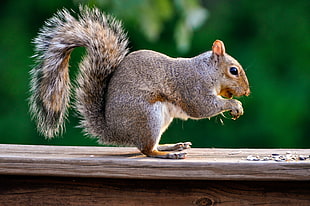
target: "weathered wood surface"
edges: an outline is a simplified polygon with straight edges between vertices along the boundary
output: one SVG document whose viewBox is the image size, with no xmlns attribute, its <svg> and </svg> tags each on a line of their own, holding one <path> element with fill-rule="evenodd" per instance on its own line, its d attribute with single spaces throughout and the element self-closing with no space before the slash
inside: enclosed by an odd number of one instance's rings
<svg viewBox="0 0 310 206">
<path fill-rule="evenodd" d="M 117 148 L 113 147 L 82 147 L 60 146 L 18 145 L 0 145 L 0 175 L 25 175 L 48 176 L 70 177 L 115 178 L 140 179 L 168 179 L 191 180 L 232 180 L 241 181 L 245 180 L 250 181 L 256 180 L 263 181 L 310 181 L 310 161 L 288 161 L 284 162 L 268 161 L 247 161 L 245 157 L 252 155 L 267 156 L 275 153 L 285 154 L 289 149 L 192 149 L 188 150 L 188 157 L 184 160 L 168 160 L 148 158 L 140 154 L 138 150 L 134 148 L 126 147 Z M 310 153 L 310 149 L 290 149 L 291 153 L 308 156 Z"/>
<path fill-rule="evenodd" d="M 9 176 L 0 176 L 0 205 L 6 205 L 10 206 L 19 205 L 31 206 L 42 205 L 79 205 L 83 206 L 87 205 L 128 206 L 133 205 L 140 206 L 190 206 L 188 205 L 205 206 L 215 205 L 224 206 L 240 206 L 261 205 L 284 206 L 290 205 L 295 206 L 303 205 L 310 206 L 310 183 L 297 181 L 290 182 L 282 181 L 278 182 L 246 181 L 220 181 L 198 180 L 165 180 L 121 179 L 90 178 L 58 177 Z"/>
<path fill-rule="evenodd" d="M 285 155 L 288 149 L 190 149 L 187 160 L 168 160 L 148 158 L 140 154 L 136 148 L 78 147 L 22 145 L 0 145 L 0 205 L 133 205 L 218 205 L 223 206 L 246 205 L 310 205 L 310 160 L 277 162 L 273 161 L 247 161 L 246 158 L 250 155 L 264 157 L 275 153 Z M 290 149 L 291 154 L 309 156 L 310 150 Z"/>
</svg>

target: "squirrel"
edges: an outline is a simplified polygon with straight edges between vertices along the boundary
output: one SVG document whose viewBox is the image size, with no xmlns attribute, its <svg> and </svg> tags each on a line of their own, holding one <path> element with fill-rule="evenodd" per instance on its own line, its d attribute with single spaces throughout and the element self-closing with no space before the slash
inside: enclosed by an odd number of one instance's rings
<svg viewBox="0 0 310 206">
<path fill-rule="evenodd" d="M 173 58 L 151 50 L 139 50 L 130 53 L 128 47 L 128 38 L 122 27 L 121 22 L 95 8 L 80 6 L 78 16 L 73 18 L 72 13 L 65 9 L 59 11 L 45 23 L 34 40 L 35 50 L 33 57 L 37 64 L 30 72 L 31 77 L 29 102 L 31 115 L 37 125 L 38 131 L 48 139 L 63 133 L 64 124 L 68 111 L 70 96 L 72 89 L 68 71 L 70 55 L 73 49 L 77 47 L 86 47 L 86 53 L 79 65 L 79 70 L 75 84 L 75 102 L 74 107 L 78 112 L 81 119 L 80 125 L 85 133 L 98 139 L 99 143 L 125 146 L 129 145 L 137 147 L 144 155 L 151 157 L 175 159 L 184 159 L 187 153 L 181 150 L 191 147 L 190 142 L 167 145 L 159 145 L 160 137 L 175 117 L 183 120 L 209 118 L 227 111 L 232 115 L 232 119 L 236 119 L 243 114 L 243 108 L 240 101 L 233 99 L 233 96 L 250 95 L 249 83 L 242 66 L 232 57 L 225 52 L 225 47 L 222 41 L 218 40 L 214 42 L 211 50 L 191 58 Z"/>
</svg>

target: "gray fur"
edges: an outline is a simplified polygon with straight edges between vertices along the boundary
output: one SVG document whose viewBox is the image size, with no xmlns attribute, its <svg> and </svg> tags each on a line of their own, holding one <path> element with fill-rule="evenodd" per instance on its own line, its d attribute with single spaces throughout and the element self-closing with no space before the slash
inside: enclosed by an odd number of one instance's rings
<svg viewBox="0 0 310 206">
<path fill-rule="evenodd" d="M 93 122 L 94 112 L 102 111 L 102 104 L 104 92 L 109 75 L 115 70 L 117 66 L 127 53 L 127 39 L 121 27 L 120 22 L 116 21 L 110 16 L 106 16 L 97 9 L 91 9 L 84 7 L 80 7 L 80 15 L 75 19 L 68 11 L 64 9 L 46 22 L 44 27 L 40 31 L 38 36 L 34 39 L 35 49 L 35 53 L 34 57 L 38 65 L 31 70 L 31 87 L 30 110 L 33 118 L 36 120 L 38 131 L 47 137 L 52 137 L 62 133 L 69 103 L 70 93 L 70 81 L 68 75 L 68 63 L 71 51 L 76 47 L 87 47 L 87 54 L 80 66 L 80 72 L 78 80 L 79 87 L 77 91 L 77 108 L 83 117 L 82 126 L 86 128 L 92 127 L 96 124 L 102 125 L 98 116 Z M 96 99 L 91 100 L 93 104 L 90 111 L 87 111 L 89 106 L 86 102 L 90 100 L 91 97 Z M 86 131 L 92 133 L 92 129 L 86 129 Z"/>
</svg>

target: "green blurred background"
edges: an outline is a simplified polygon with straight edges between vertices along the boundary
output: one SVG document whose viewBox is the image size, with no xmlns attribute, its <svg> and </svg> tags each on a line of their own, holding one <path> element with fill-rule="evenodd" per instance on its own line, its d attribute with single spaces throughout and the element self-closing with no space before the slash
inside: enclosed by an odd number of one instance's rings
<svg viewBox="0 0 310 206">
<path fill-rule="evenodd" d="M 63 136 L 50 140 L 46 140 L 38 134 L 28 112 L 29 80 L 28 73 L 32 65 L 33 46 L 31 42 L 46 19 L 51 17 L 58 9 L 65 8 L 77 10 L 79 4 L 95 5 L 123 21 L 124 25 L 129 34 L 131 51 L 142 49 L 149 49 L 158 51 L 174 57 L 191 57 L 210 49 L 214 39 L 222 39 L 226 46 L 226 51 L 237 59 L 246 70 L 251 86 L 252 95 L 240 98 L 244 105 L 245 113 L 237 122 L 221 116 L 215 117 L 210 120 L 189 121 L 175 120 L 163 137 L 161 142 L 166 143 L 184 141 L 192 141 L 194 147 L 272 148 L 276 147 L 287 148 L 310 148 L 309 132 L 310 114 L 309 106 L 310 98 L 310 0 L 287 1 L 271 1 L 263 0 L 257 1 L 241 0 L 237 1 L 223 0 L 214 1 L 182 0 L 169 1 L 165 0 L 129 0 L 125 1 L 117 0 L 112 1 L 98 0 L 87 1 L 79 0 L 55 0 L 51 1 L 43 0 L 31 0 L 27 1 L 11 0 L 5 0 L 1 2 L 0 15 L 0 79 L 1 83 L 0 92 L 0 143 L 25 144 L 78 145 L 97 145 L 96 140 L 83 136 L 80 128 L 76 128 L 78 121 L 74 112 L 70 110 L 70 118 L 66 125 L 66 132 Z M 78 63 L 85 50 L 76 48 L 71 61 L 71 78 L 75 76 Z"/>
</svg>

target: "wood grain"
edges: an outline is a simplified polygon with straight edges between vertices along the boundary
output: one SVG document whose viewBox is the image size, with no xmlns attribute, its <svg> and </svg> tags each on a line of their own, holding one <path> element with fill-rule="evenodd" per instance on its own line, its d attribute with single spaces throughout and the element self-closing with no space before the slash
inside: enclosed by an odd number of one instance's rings
<svg viewBox="0 0 310 206">
<path fill-rule="evenodd" d="M 310 205 L 310 163 L 309 159 L 302 161 L 249 161 L 245 159 L 250 155 L 263 157 L 273 154 L 287 154 L 287 149 L 190 149 L 188 158 L 184 160 L 167 160 L 144 157 L 137 149 L 128 147 L 117 148 L 105 147 L 80 147 L 25 145 L 0 145 L 0 205 L 121 205 L 200 205 L 218 205 L 223 206 L 246 205 Z M 290 154 L 309 156 L 310 150 L 290 149 Z"/>
<path fill-rule="evenodd" d="M 1 185 L 0 188 L 0 205 L 84 205 L 91 205 L 126 206 L 130 205 L 157 206 L 173 205 L 184 206 L 192 205 L 201 206 L 217 205 L 224 206 L 232 206 L 239 205 L 243 206 L 256 205 L 270 205 L 274 206 L 293 205 L 310 205 L 310 186 L 309 182 L 287 182 L 283 181 L 279 182 L 225 181 L 193 180 L 149 180 L 90 178 L 56 177 L 9 176 L 0 176 Z"/>
<path fill-rule="evenodd" d="M 266 156 L 274 153 L 285 154 L 288 149 L 192 149 L 188 150 L 188 158 L 184 160 L 168 160 L 149 158 L 141 155 L 137 149 L 128 147 L 82 147 L 60 146 L 18 145 L 8 145 L 2 144 L 0 147 L 0 175 L 25 175 L 48 176 L 70 177 L 115 178 L 142 179 L 212 180 L 263 181 L 290 181 L 294 180 L 301 181 L 310 181 L 310 160 L 281 162 L 271 161 L 246 161 L 247 155 L 255 155 Z M 291 153 L 310 156 L 310 149 L 290 149 Z"/>
</svg>

